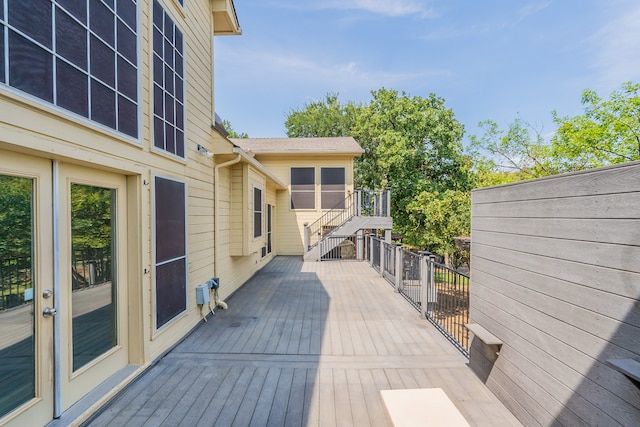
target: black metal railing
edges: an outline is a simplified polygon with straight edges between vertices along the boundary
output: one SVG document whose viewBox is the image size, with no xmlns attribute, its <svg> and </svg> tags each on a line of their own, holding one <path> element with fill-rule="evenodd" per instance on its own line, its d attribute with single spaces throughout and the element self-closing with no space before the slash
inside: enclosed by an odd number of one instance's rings
<svg viewBox="0 0 640 427">
<path fill-rule="evenodd" d="M 380 246 L 382 241 L 379 238 L 371 237 L 370 251 L 371 253 L 371 263 L 374 269 L 380 272 L 380 268 L 381 264 L 380 259 L 381 259 L 380 254 Z"/>
<path fill-rule="evenodd" d="M 312 249 L 324 238 L 330 235 L 336 229 L 347 222 L 355 216 L 390 216 L 390 208 L 389 204 L 390 196 L 390 191 L 386 190 L 381 192 L 377 192 L 366 190 L 356 190 L 354 193 L 350 194 L 333 208 L 324 214 L 317 220 L 309 225 L 305 225 L 305 243 L 308 250 Z"/>
<path fill-rule="evenodd" d="M 395 277 L 396 255 L 396 245 L 394 245 L 383 242 L 383 254 L 384 260 L 383 267 L 384 265 L 383 274 L 387 280 L 391 280 Z"/>
<path fill-rule="evenodd" d="M 323 215 L 317 220 L 310 225 L 306 226 L 308 235 L 307 249 L 310 249 L 316 246 L 323 238 L 329 234 L 336 228 L 343 224 L 356 215 L 356 201 L 357 197 L 356 192 L 348 195 L 345 199 Z"/>
<path fill-rule="evenodd" d="M 403 295 L 414 307 L 452 342 L 464 355 L 468 357 L 469 337 L 465 324 L 469 323 L 469 276 L 436 261 L 436 256 L 427 252 L 419 254 L 404 249 L 392 243 L 382 241 L 371 234 L 370 238 L 371 256 L 370 261 L 373 267 Z M 382 245 L 383 267 L 381 272 L 380 263 L 381 245 Z"/>
<path fill-rule="evenodd" d="M 112 280 L 112 256 L 110 248 L 87 248 L 75 249 L 72 252 L 72 290 L 77 290 L 104 283 Z"/>
<path fill-rule="evenodd" d="M 33 290 L 33 282 L 32 261 L 31 256 L 20 256 L 22 257 L 0 258 L 0 310 L 16 307 L 21 305 L 28 301 L 33 300 L 28 295 Z M 25 293 L 27 293 L 27 298 L 25 298 Z"/>
<path fill-rule="evenodd" d="M 337 236 L 331 235 L 321 241 L 322 253 L 324 253 L 321 258 L 322 261 L 337 260 L 358 260 L 358 248 L 363 246 L 362 245 L 364 238 L 361 234 L 360 236 L 354 234 L 350 236 Z M 328 250 L 324 250 L 324 248 L 332 248 Z"/>
</svg>

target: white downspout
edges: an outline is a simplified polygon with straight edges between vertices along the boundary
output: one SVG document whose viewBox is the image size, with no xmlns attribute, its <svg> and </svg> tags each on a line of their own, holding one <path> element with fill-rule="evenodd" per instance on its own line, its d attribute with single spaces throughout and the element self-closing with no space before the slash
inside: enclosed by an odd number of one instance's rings
<svg viewBox="0 0 640 427">
<path fill-rule="evenodd" d="M 214 273 L 216 277 L 220 277 L 219 270 L 219 258 L 218 254 L 219 250 L 218 246 L 219 238 L 218 239 L 219 231 L 219 169 L 231 166 L 240 162 L 242 158 L 241 154 L 238 152 L 236 158 L 220 164 L 217 164 L 214 168 Z M 215 297 L 217 297 L 217 289 L 215 292 Z"/>
</svg>

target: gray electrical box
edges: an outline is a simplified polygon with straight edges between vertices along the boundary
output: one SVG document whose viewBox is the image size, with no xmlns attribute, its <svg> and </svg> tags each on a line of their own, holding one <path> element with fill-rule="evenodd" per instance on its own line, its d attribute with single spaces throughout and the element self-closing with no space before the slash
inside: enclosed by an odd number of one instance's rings
<svg viewBox="0 0 640 427">
<path fill-rule="evenodd" d="M 206 304 L 210 302 L 209 287 L 210 286 L 206 283 L 204 284 L 198 285 L 196 288 L 196 297 L 197 303 L 198 305 L 202 305 Z"/>
</svg>

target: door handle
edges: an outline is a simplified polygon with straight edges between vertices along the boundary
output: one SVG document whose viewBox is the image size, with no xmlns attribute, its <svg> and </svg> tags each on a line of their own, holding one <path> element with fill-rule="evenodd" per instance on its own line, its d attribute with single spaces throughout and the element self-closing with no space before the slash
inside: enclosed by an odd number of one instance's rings
<svg viewBox="0 0 640 427">
<path fill-rule="evenodd" d="M 57 314 L 57 310 L 55 308 L 45 307 L 43 310 L 43 316 L 46 317 L 51 317 L 56 315 Z"/>
</svg>

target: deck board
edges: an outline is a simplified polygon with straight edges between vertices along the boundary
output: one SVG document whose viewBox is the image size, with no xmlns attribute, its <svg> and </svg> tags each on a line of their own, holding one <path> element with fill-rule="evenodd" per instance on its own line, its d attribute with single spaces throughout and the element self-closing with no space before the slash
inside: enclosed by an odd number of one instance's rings
<svg viewBox="0 0 640 427">
<path fill-rule="evenodd" d="M 365 262 L 304 262 L 299 257 L 277 257 L 230 298 L 228 310 L 220 310 L 115 399 L 91 422 L 91 426 L 122 425 L 255 426 L 272 425 L 339 426 L 389 426 L 390 422 L 380 396 L 379 390 L 419 388 L 442 388 L 472 426 L 495 425 L 520 425 L 467 366 L 467 360 L 429 323 L 420 319 L 417 311 Z"/>
</svg>

